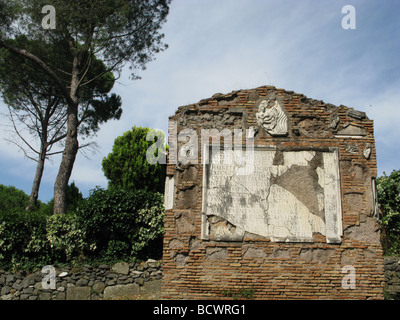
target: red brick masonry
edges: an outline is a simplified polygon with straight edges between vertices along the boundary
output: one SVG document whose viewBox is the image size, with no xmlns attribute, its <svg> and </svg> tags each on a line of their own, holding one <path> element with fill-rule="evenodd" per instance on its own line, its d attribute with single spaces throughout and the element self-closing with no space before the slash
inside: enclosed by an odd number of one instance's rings
<svg viewBox="0 0 400 320">
<path fill-rule="evenodd" d="M 173 208 L 166 211 L 163 264 L 162 294 L 165 298 L 180 299 L 206 299 L 225 298 L 229 289 L 231 293 L 249 290 L 258 299 L 383 299 L 384 273 L 382 251 L 378 226 L 375 217 L 375 202 L 373 182 L 377 174 L 376 154 L 372 121 L 363 113 L 344 106 L 336 106 L 308 98 L 304 95 L 269 86 L 265 86 L 254 89 L 237 91 L 227 94 L 217 94 L 198 103 L 180 107 L 174 116 L 170 117 L 171 128 L 177 124 L 177 133 L 186 128 L 195 129 L 200 138 L 200 129 L 246 129 L 251 127 L 259 127 L 255 139 L 255 146 L 275 146 L 281 150 L 339 148 L 339 163 L 343 235 L 341 243 L 327 244 L 323 235 L 314 233 L 314 243 L 301 243 L 273 242 L 261 236 L 246 235 L 242 241 L 228 242 L 201 239 L 202 217 L 202 187 L 203 167 L 202 163 L 178 166 L 173 162 L 175 156 L 170 154 L 167 175 L 175 178 Z M 287 136 L 273 137 L 258 126 L 256 120 L 257 102 L 268 97 L 279 99 L 289 120 L 289 131 Z M 348 274 L 342 272 L 342 268 L 348 265 L 355 267 L 355 288 L 342 288 L 342 281 Z M 169 138 L 172 142 L 176 138 L 172 129 Z M 178 142 L 178 148 L 185 142 Z"/>
</svg>

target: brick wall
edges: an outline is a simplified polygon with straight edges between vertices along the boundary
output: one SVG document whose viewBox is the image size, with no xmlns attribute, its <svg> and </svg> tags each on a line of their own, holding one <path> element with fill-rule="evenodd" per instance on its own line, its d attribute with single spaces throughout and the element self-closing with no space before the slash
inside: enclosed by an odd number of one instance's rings
<svg viewBox="0 0 400 320">
<path fill-rule="evenodd" d="M 246 234 L 242 241 L 223 241 L 205 240 L 201 238 L 202 218 L 202 194 L 203 168 L 199 143 L 197 163 L 181 164 L 176 162 L 179 153 L 170 152 L 166 175 L 174 178 L 173 201 L 166 212 L 163 263 L 162 295 L 166 298 L 200 299 L 205 298 L 225 298 L 227 292 L 238 292 L 249 289 L 258 299 L 381 299 L 384 284 L 382 251 L 379 232 L 375 216 L 375 202 L 373 181 L 377 173 L 373 123 L 365 114 L 344 106 L 336 106 L 308 98 L 303 95 L 269 86 L 264 86 L 255 89 L 237 91 L 227 94 L 218 94 L 194 104 L 180 107 L 170 119 L 169 143 L 179 151 L 186 141 L 177 141 L 177 134 L 186 128 L 194 129 L 200 138 L 202 129 L 247 129 L 258 126 L 256 118 L 257 104 L 261 99 L 272 97 L 281 101 L 289 122 L 287 135 L 276 137 L 259 128 L 254 139 L 255 146 L 273 146 L 283 150 L 339 148 L 339 163 L 343 235 L 340 243 L 326 243 L 324 235 L 314 234 L 313 243 L 293 242 L 273 242 L 264 237 Z M 344 289 L 341 283 L 347 275 L 342 268 L 349 265 L 355 268 L 355 287 Z"/>
</svg>

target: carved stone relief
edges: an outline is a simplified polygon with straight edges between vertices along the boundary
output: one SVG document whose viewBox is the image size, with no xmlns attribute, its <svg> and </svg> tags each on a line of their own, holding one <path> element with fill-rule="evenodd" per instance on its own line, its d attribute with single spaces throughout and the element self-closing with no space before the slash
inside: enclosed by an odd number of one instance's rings
<svg viewBox="0 0 400 320">
<path fill-rule="evenodd" d="M 284 112 L 280 102 L 276 99 L 272 101 L 270 100 L 262 100 L 258 107 L 258 111 L 256 115 L 258 125 L 262 127 L 268 133 L 273 136 L 286 136 L 288 133 L 288 118 Z M 273 104 L 272 107 L 269 105 Z"/>
<path fill-rule="evenodd" d="M 366 147 L 363 152 L 364 157 L 368 160 L 370 158 L 372 151 L 371 145 L 370 147 L 369 145 L 367 146 Z"/>
</svg>

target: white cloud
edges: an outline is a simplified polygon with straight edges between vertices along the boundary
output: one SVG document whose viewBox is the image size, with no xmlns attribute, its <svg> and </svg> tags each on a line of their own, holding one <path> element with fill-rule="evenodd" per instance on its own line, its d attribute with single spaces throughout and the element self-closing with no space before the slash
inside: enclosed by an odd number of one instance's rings
<svg viewBox="0 0 400 320">
<path fill-rule="evenodd" d="M 122 96 L 124 103 L 124 115 L 121 121 L 110 126 L 106 124 L 97 141 L 103 146 L 102 157 L 111 151 L 113 139 L 135 125 L 150 126 L 167 130 L 167 118 L 174 113 L 178 106 L 196 102 L 217 92 L 223 92 L 269 84 L 304 93 L 311 97 L 337 104 L 343 104 L 363 110 L 366 106 L 384 104 L 379 108 L 385 111 L 369 115 L 375 120 L 377 140 L 389 135 L 386 128 L 394 128 L 390 115 L 396 114 L 394 91 L 377 96 L 365 91 L 385 73 L 386 65 L 373 63 L 381 59 L 381 54 L 374 44 L 367 41 L 371 27 L 359 28 L 358 33 L 349 34 L 341 28 L 341 3 L 330 4 L 312 1 L 304 2 L 283 1 L 278 5 L 271 1 L 195 1 L 175 1 L 172 6 L 169 21 L 165 27 L 166 41 L 171 47 L 165 52 L 161 53 L 142 75 L 144 79 L 134 82 L 124 81 L 128 86 L 115 89 Z M 380 34 L 376 32 L 371 39 L 378 42 Z M 399 87 L 392 84 L 386 91 Z M 357 7 L 362 10 L 361 3 Z M 387 143 L 390 139 L 383 138 Z"/>
<path fill-rule="evenodd" d="M 345 31 L 341 28 L 342 8 L 349 1 L 304 1 L 284 0 L 280 1 L 240 0 L 173 0 L 167 22 L 163 29 L 169 49 L 158 54 L 145 71 L 140 73 L 142 80 L 129 81 L 125 71 L 113 90 L 122 97 L 124 111 L 120 121 L 112 121 L 103 125 L 95 140 L 100 146 L 99 152 L 90 156 L 91 161 L 78 154 L 71 180 L 75 180 L 79 188 L 87 190 L 97 185 L 106 186 L 106 181 L 101 169 L 101 160 L 111 151 L 114 139 L 135 126 L 147 126 L 167 131 L 168 119 L 179 106 L 197 102 L 218 92 L 225 93 L 235 90 L 252 88 L 267 84 L 304 94 L 310 97 L 338 105 L 343 104 L 365 112 L 374 120 L 380 170 L 391 171 L 400 155 L 395 146 L 400 137 L 397 122 L 400 115 L 398 106 L 399 96 L 400 61 L 398 57 L 400 25 L 396 9 L 400 5 L 379 1 L 353 0 L 357 15 L 357 29 Z M 12 167 L 13 158 L 22 157 L 0 142 L 0 149 L 3 153 L 2 165 Z M 55 161 L 53 166 L 46 167 L 46 184 L 54 180 L 58 169 Z"/>
</svg>

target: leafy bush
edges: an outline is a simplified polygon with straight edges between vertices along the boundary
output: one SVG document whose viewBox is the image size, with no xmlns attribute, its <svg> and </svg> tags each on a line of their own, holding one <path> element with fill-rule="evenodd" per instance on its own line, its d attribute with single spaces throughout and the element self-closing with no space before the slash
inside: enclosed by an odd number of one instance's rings
<svg viewBox="0 0 400 320">
<path fill-rule="evenodd" d="M 51 202 L 46 205 L 42 204 L 38 210 L 29 213 L 24 210 L 24 206 L 20 206 L 15 210 L 0 211 L 0 268 L 7 269 L 31 269 L 45 265 L 88 259 L 92 261 L 106 261 L 152 257 L 157 258 L 161 256 L 162 250 L 163 220 L 163 196 L 158 193 L 147 192 L 142 190 L 130 191 L 113 189 L 107 190 L 98 188 L 92 191 L 90 196 L 86 199 L 80 200 L 75 210 L 65 215 L 50 215 Z"/>
<path fill-rule="evenodd" d="M 23 211 L 28 204 L 29 196 L 23 191 L 16 188 L 12 186 L 8 186 L 0 185 L 0 212 L 17 211 Z"/>
<path fill-rule="evenodd" d="M 40 213 L 34 212 L 28 213 L 24 210 L 20 212 L 13 211 L 9 212 L 0 212 L 0 265 L 6 268 L 18 267 L 20 265 L 27 265 L 48 263 L 50 256 L 50 247 L 46 240 L 46 222 L 47 216 Z"/>
<path fill-rule="evenodd" d="M 67 190 L 67 212 L 70 213 L 75 212 L 80 203 L 83 199 L 83 196 L 79 189 L 75 184 L 74 181 L 72 183 L 68 185 Z M 48 204 L 43 204 L 40 206 L 38 210 L 39 210 L 50 215 L 53 214 L 54 208 L 54 198 L 47 203 Z"/>
<path fill-rule="evenodd" d="M 119 258 L 124 260 L 128 258 L 130 250 L 130 246 L 127 242 L 123 241 L 115 240 L 109 240 L 105 252 L 104 256 L 103 254 L 105 260 L 111 260 Z"/>
<path fill-rule="evenodd" d="M 70 261 L 75 257 L 81 257 L 86 246 L 85 239 L 85 232 L 81 225 L 78 222 L 76 215 L 72 214 L 56 214 L 47 218 L 46 237 L 52 249 L 52 254 L 55 260 L 60 261 Z"/>
<path fill-rule="evenodd" d="M 82 200 L 83 200 L 83 196 L 79 189 L 75 184 L 74 181 L 72 183 L 68 185 L 67 192 L 67 212 L 74 212 L 79 205 Z"/>
<path fill-rule="evenodd" d="M 377 179 L 377 189 L 380 213 L 380 222 L 382 233 L 382 242 L 385 254 L 388 255 L 396 255 L 400 254 L 400 170 L 396 171 L 395 170 L 388 176 L 385 174 Z"/>
<path fill-rule="evenodd" d="M 163 233 L 163 196 L 158 193 L 147 192 L 142 190 L 129 191 L 120 189 L 106 189 L 97 188 L 91 192 L 90 197 L 83 200 L 77 211 L 80 222 L 86 232 L 86 238 L 87 244 L 91 250 L 86 254 L 100 256 L 105 259 L 114 259 L 115 257 L 140 256 L 144 256 L 150 254 L 160 254 L 162 250 L 161 240 Z"/>
<path fill-rule="evenodd" d="M 154 160 L 158 156 L 155 140 L 160 147 L 165 146 L 165 137 L 162 131 L 140 127 L 133 127 L 132 130 L 126 132 L 121 136 L 115 139 L 112 151 L 108 156 L 103 159 L 102 164 L 103 171 L 109 182 L 109 187 L 114 188 L 121 188 L 126 190 L 141 189 L 148 191 L 163 193 L 166 173 L 166 166 L 158 163 L 150 164 L 147 158 L 147 150 L 151 155 L 154 149 Z M 148 133 L 153 134 L 155 141 L 145 141 Z M 157 139 L 157 135 L 161 139 L 159 142 Z"/>
</svg>

